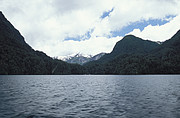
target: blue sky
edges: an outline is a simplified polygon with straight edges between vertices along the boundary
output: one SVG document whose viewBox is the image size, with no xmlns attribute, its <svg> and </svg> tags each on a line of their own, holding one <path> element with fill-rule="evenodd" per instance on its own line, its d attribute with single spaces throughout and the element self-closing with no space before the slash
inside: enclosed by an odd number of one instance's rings
<svg viewBox="0 0 180 118">
<path fill-rule="evenodd" d="M 121 29 L 120 30 L 112 31 L 110 36 L 108 37 L 114 37 L 121 36 L 123 37 L 130 32 L 131 32 L 135 29 L 140 29 L 138 30 L 143 31 L 145 27 L 149 26 L 147 25 L 156 26 L 160 26 L 170 22 L 169 18 L 170 19 L 172 19 L 177 16 L 173 15 L 170 15 L 168 16 L 167 16 L 163 19 L 152 19 L 140 21 L 135 22 L 128 24 L 130 25 L 125 26 Z M 91 38 L 91 34 L 93 33 L 94 29 L 91 29 L 91 30 L 85 33 L 84 35 L 75 37 L 68 37 L 63 40 L 67 40 L 65 41 L 71 40 L 76 41 L 87 40 Z M 110 13 L 114 10 L 112 9 L 108 11 L 103 13 L 103 16 L 102 14 L 101 19 L 103 19 L 107 17 L 109 17 Z"/>
<path fill-rule="evenodd" d="M 170 15 L 168 17 L 167 15 L 165 19 L 150 19 L 146 21 L 146 20 L 134 22 L 129 24 L 128 26 L 124 26 L 121 30 L 117 31 L 113 31 L 112 34 L 113 37 L 120 36 L 124 36 L 130 32 L 131 32 L 135 29 L 140 29 L 140 31 L 143 31 L 145 27 L 149 26 L 147 25 L 156 26 L 160 26 L 170 22 L 168 19 L 173 18 L 176 16 Z"/>
<path fill-rule="evenodd" d="M 103 52 L 107 53 L 111 52 L 115 44 L 120 40 L 126 35 L 131 34 L 140 37 L 144 39 L 148 39 L 154 41 L 164 41 L 170 38 L 180 29 L 180 0 L 149 0 L 151 1 L 143 0 L 75 0 L 33 0 L 29 1 L 19 0 L 13 0 L 9 1 L 5 0 L 0 0 L 0 8 L 9 21 L 17 28 L 24 37 L 27 43 L 31 46 L 36 50 L 39 50 L 44 52 L 48 55 L 52 57 L 56 56 L 60 57 L 80 53 L 87 55 L 94 55 Z"/>
<path fill-rule="evenodd" d="M 114 8 L 110 9 L 112 10 L 107 11 L 106 10 L 100 18 L 103 19 L 106 17 L 109 17 L 110 13 L 113 12 Z"/>
</svg>

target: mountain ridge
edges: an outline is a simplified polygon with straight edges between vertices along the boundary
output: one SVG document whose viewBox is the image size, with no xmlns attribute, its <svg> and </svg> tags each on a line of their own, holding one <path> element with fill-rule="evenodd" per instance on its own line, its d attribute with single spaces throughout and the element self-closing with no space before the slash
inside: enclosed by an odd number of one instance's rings
<svg viewBox="0 0 180 118">
<path fill-rule="evenodd" d="M 82 65 L 91 61 L 94 61 L 99 59 L 106 54 L 104 53 L 100 53 L 96 55 L 92 56 L 93 55 L 89 55 L 87 56 L 86 54 L 86 56 L 82 54 L 78 53 L 78 54 L 73 55 L 75 56 L 69 56 L 62 58 L 58 58 L 68 63 L 78 64 Z"/>
<path fill-rule="evenodd" d="M 111 53 L 106 54 L 96 61 L 92 61 L 87 63 L 82 66 L 77 64 L 69 64 L 60 60 L 51 58 L 44 53 L 40 51 L 36 51 L 30 46 L 25 42 L 24 38 L 16 28 L 6 19 L 4 15 L 0 11 L 0 74 L 8 74 L 12 75 L 16 74 L 35 75 L 42 74 L 40 75 L 49 74 L 59 74 L 57 75 L 67 74 L 126 74 L 180 74 L 180 30 L 171 38 L 162 43 L 161 45 L 157 43 L 148 40 L 144 40 L 138 37 L 132 35 L 126 36 L 121 40 L 117 42 L 113 49 Z"/>
<path fill-rule="evenodd" d="M 21 74 L 28 74 L 32 75 L 37 74 L 43 74 L 41 75 L 48 74 L 80 74 L 84 73 L 85 69 L 81 66 L 74 64 L 69 64 L 65 62 L 55 59 L 53 59 L 44 53 L 40 51 L 36 51 L 29 46 L 25 41 L 23 36 L 20 33 L 5 17 L 1 11 L 0 16 L 0 74 L 8 74 L 12 75 Z"/>
<path fill-rule="evenodd" d="M 147 48 L 148 45 L 142 46 L 143 48 L 139 48 L 134 50 L 131 52 L 131 50 L 121 52 L 120 50 L 123 46 L 124 50 L 125 50 L 127 45 L 125 45 L 125 49 L 122 42 L 128 40 L 126 40 L 128 36 L 117 42 L 112 52 L 103 56 L 100 60 L 87 63 L 85 65 L 89 72 L 94 74 L 180 74 L 180 42 L 180 31 L 178 31 L 173 37 L 168 40 L 167 40 L 160 45 L 153 42 L 147 40 L 143 40 L 143 42 L 150 43 L 153 45 Z M 131 39 L 136 37 L 131 35 Z M 144 48 L 149 50 L 144 52 Z M 142 40 L 138 38 L 137 39 L 142 42 Z M 128 48 L 133 48 L 130 46 L 128 46 Z M 132 47 L 135 44 L 133 43 Z"/>
<path fill-rule="evenodd" d="M 126 36 L 122 39 L 116 43 L 111 53 L 104 55 L 101 59 L 103 60 L 99 62 L 106 62 L 117 56 L 127 54 L 135 54 L 133 53 L 140 54 L 146 54 L 150 52 L 154 49 L 158 47 L 159 46 L 161 45 L 156 42 L 155 42 L 148 40 L 144 40 L 138 37 L 132 35 L 128 35 Z"/>
</svg>

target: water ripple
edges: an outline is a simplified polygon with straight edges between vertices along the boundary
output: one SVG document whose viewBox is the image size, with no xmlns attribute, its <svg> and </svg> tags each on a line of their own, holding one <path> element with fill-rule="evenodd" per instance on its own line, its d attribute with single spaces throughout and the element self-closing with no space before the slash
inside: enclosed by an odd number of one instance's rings
<svg viewBox="0 0 180 118">
<path fill-rule="evenodd" d="M 150 76 L 0 76 L 0 118 L 72 118 L 76 117 L 91 118 L 110 118 L 108 117 L 117 118 L 141 118 L 139 117 L 146 118 L 152 117 L 165 118 L 178 118 L 180 115 L 180 93 L 179 95 L 180 87 L 180 75 L 166 75 L 154 76 L 148 75 Z"/>
</svg>

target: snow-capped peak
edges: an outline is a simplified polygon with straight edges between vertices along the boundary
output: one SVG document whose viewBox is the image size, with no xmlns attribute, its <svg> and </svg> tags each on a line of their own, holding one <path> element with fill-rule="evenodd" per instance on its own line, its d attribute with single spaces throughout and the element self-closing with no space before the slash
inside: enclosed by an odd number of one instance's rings
<svg viewBox="0 0 180 118">
<path fill-rule="evenodd" d="M 81 64 L 81 65 L 90 61 L 98 60 L 98 59 L 102 57 L 105 53 L 101 53 L 94 56 L 90 55 L 86 55 L 81 53 L 76 53 L 78 54 L 73 54 L 66 56 L 59 56 L 58 59 L 65 61 L 69 63 L 74 63 Z"/>
</svg>

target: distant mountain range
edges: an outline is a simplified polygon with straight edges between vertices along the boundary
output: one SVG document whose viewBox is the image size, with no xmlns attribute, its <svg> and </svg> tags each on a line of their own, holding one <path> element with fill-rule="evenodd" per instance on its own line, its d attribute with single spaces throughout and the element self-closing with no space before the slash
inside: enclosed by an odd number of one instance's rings
<svg viewBox="0 0 180 118">
<path fill-rule="evenodd" d="M 101 53 L 94 56 L 88 55 L 84 55 L 79 53 L 71 56 L 69 56 L 58 58 L 66 62 L 71 63 L 83 65 L 84 64 L 91 61 L 95 61 L 99 59 L 103 56 L 105 55 L 105 53 Z"/>
<path fill-rule="evenodd" d="M 43 74 L 41 75 L 48 74 L 180 74 L 180 30 L 170 39 L 164 42 L 160 43 L 154 42 L 136 37 L 132 35 L 125 36 L 123 39 L 117 42 L 112 52 L 107 54 L 102 53 L 92 57 L 85 57 L 82 55 L 78 54 L 64 60 L 68 62 L 66 62 L 56 59 L 51 58 L 44 53 L 39 51 L 36 51 L 29 46 L 25 41 L 23 37 L 18 30 L 16 30 L 13 26 L 4 16 L 0 11 L 0 74 L 11 74 L 9 75 L 18 74 Z M 68 64 L 70 63 L 80 63 L 78 64 Z"/>
</svg>

